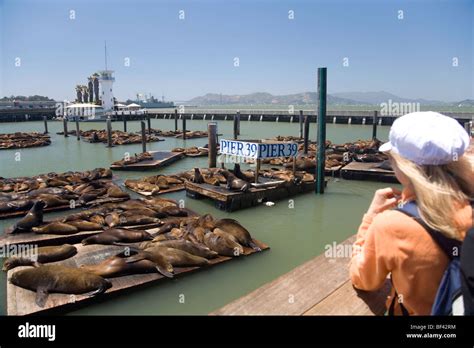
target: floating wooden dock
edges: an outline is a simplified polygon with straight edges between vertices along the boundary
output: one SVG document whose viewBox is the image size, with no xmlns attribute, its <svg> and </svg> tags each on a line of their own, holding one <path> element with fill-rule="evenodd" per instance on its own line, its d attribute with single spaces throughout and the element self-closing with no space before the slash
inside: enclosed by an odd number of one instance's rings
<svg viewBox="0 0 474 348">
<path fill-rule="evenodd" d="M 10 234 L 3 233 L 0 237 L 0 248 L 9 245 L 32 244 L 40 246 L 51 245 L 58 245 L 66 243 L 70 244 L 79 242 L 88 237 L 103 232 L 103 230 L 98 230 L 94 231 L 81 231 L 70 235 L 48 234 L 41 233 L 40 235 L 33 232 Z M 134 229 L 144 230 L 146 229 L 155 228 L 161 225 L 161 223 L 154 223 L 152 224 L 148 224 L 132 226 L 118 226 L 115 228 Z M 166 222 L 166 220 L 171 218 L 165 218 L 160 221 Z"/>
<path fill-rule="evenodd" d="M 131 290 L 152 282 L 162 281 L 167 278 L 158 273 L 146 273 L 110 278 L 112 285 L 104 294 L 96 297 L 91 297 L 84 295 L 76 295 L 53 293 L 49 295 L 44 308 L 38 307 L 35 301 L 36 293 L 32 291 L 7 283 L 7 315 L 27 315 L 41 312 L 52 311 L 59 313 L 90 303 L 94 301 L 110 297 L 114 294 L 128 289 Z M 79 267 L 83 265 L 97 264 L 109 257 L 117 254 L 123 251 L 123 246 L 88 245 L 76 244 L 77 254 L 71 258 L 51 264 L 63 265 L 73 267 Z M 208 267 L 191 267 L 181 268 L 175 267 L 175 276 L 206 269 Z M 210 267 L 234 258 L 221 256 L 210 260 Z M 270 249 L 267 245 L 254 239 L 254 241 L 262 250 Z M 257 252 L 244 246 L 244 255 L 250 255 Z M 7 278 L 11 277 L 12 273 L 26 267 L 18 267 L 7 272 Z"/>
<path fill-rule="evenodd" d="M 161 190 L 153 194 L 154 196 L 163 194 L 168 193 L 180 191 L 185 189 L 185 184 L 183 183 L 184 184 L 179 184 L 174 186 L 174 187 L 164 190 Z M 152 196 L 152 193 L 150 192 L 137 190 L 124 185 L 127 189 L 139 194 L 143 196 Z"/>
<path fill-rule="evenodd" d="M 222 186 L 214 186 L 206 183 L 200 184 L 189 182 L 185 183 L 187 196 L 198 199 L 206 197 L 214 200 L 216 207 L 229 212 L 258 205 L 265 201 L 274 201 L 279 200 L 299 194 L 307 192 L 311 192 L 315 190 L 315 182 L 304 182 L 298 185 L 280 180 L 276 181 L 268 178 L 259 177 L 260 187 L 251 187 L 247 192 L 231 191 Z"/>
<path fill-rule="evenodd" d="M 116 170 L 132 170 L 136 171 L 156 169 L 166 166 L 184 157 L 184 154 L 179 152 L 159 151 L 148 151 L 153 156 L 153 160 L 147 160 L 131 164 L 121 165 L 116 165 L 112 164 L 109 169 Z"/>
<path fill-rule="evenodd" d="M 88 207 L 92 207 L 98 204 L 108 203 L 121 202 L 128 200 L 130 198 L 112 198 L 107 197 L 103 198 L 99 198 L 95 200 L 90 201 L 83 205 L 79 203 L 75 203 L 74 209 L 69 205 L 64 205 L 53 207 L 49 207 L 43 208 L 43 213 L 63 211 L 75 209 L 84 207 L 84 206 Z M 22 210 L 10 212 L 0 213 L 0 220 L 5 219 L 19 217 L 24 216 L 28 213 L 29 209 L 27 210 Z"/>
<path fill-rule="evenodd" d="M 349 258 L 345 257 L 330 258 L 322 254 L 248 294 L 209 314 L 212 315 L 382 315 L 385 311 L 385 301 L 389 293 L 390 285 L 388 279 L 380 290 L 373 292 L 362 291 L 354 289 L 349 278 Z M 344 248 L 350 247 L 355 240 L 355 235 L 340 244 Z"/>
<path fill-rule="evenodd" d="M 366 180 L 395 183 L 399 183 L 395 175 L 393 170 L 386 170 L 378 167 L 380 164 L 380 162 L 356 162 L 354 161 L 343 167 L 340 171 L 341 177 L 348 180 Z"/>
</svg>

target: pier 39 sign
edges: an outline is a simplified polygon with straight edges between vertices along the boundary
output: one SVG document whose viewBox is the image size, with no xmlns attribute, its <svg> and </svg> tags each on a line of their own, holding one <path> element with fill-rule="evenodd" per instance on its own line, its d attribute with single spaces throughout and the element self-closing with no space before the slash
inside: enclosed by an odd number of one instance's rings
<svg viewBox="0 0 474 348">
<path fill-rule="evenodd" d="M 287 142 L 275 141 L 261 142 L 243 141 L 220 139 L 220 148 L 219 152 L 224 155 L 230 155 L 254 159 L 265 158 L 288 157 L 293 157 L 297 155 L 298 146 L 296 142 Z"/>
</svg>

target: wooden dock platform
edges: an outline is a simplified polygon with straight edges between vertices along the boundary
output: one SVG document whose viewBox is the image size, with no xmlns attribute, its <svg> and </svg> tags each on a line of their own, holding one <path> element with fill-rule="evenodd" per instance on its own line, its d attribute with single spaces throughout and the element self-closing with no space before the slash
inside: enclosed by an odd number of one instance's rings
<svg viewBox="0 0 474 348">
<path fill-rule="evenodd" d="M 44 213 L 52 212 L 56 212 L 75 209 L 87 207 L 92 207 L 98 204 L 122 202 L 129 198 L 113 198 L 105 197 L 103 198 L 99 198 L 95 200 L 84 203 L 86 204 L 76 203 L 73 209 L 69 204 L 65 205 L 50 207 L 43 208 Z M 21 210 L 17 211 L 0 213 L 0 220 L 6 219 L 25 216 L 29 210 Z"/>
<path fill-rule="evenodd" d="M 390 285 L 388 279 L 382 288 L 375 292 L 367 292 L 354 289 L 349 278 L 348 266 L 350 261 L 348 257 L 327 257 L 322 254 L 303 264 L 291 271 L 268 283 L 248 294 L 209 314 L 212 315 L 382 315 L 385 311 L 385 301 L 389 293 Z M 339 245 L 345 249 L 351 246 L 355 240 L 355 236 L 352 236 Z"/>
<path fill-rule="evenodd" d="M 393 170 L 386 170 L 378 167 L 381 163 L 373 162 L 355 162 L 355 161 L 348 164 L 341 169 L 340 172 L 341 177 L 348 180 L 367 180 L 383 182 L 398 183 L 398 181 L 395 175 Z"/>
<path fill-rule="evenodd" d="M 24 244 L 32 244 L 40 246 L 53 245 L 58 245 L 66 243 L 70 244 L 79 242 L 88 237 L 102 232 L 104 230 L 97 230 L 95 231 L 81 231 L 70 235 L 48 234 L 43 233 L 39 234 L 32 232 L 9 234 L 4 233 L 4 234 L 0 236 L 0 247 Z M 148 224 L 133 226 L 119 226 L 116 228 L 133 229 L 137 229 L 142 230 L 155 228 L 161 225 L 161 223 L 155 223 L 153 224 Z M 171 218 L 163 218 L 163 222 Z"/>
<path fill-rule="evenodd" d="M 7 315 L 27 315 L 40 312 L 53 311 L 57 313 L 63 313 L 68 310 L 111 296 L 112 294 L 139 287 L 149 283 L 167 279 L 159 273 L 148 273 L 146 274 L 139 274 L 109 278 L 113 286 L 103 294 L 96 298 L 83 295 L 75 295 L 54 293 L 50 294 L 44 307 L 42 308 L 37 305 L 35 301 L 36 293 L 32 291 L 16 286 L 9 282 L 7 284 Z M 51 264 L 59 264 L 72 267 L 79 267 L 83 265 L 97 264 L 109 257 L 117 254 L 123 251 L 123 246 L 88 245 L 76 244 L 77 254 L 71 258 Z M 210 260 L 210 266 L 204 268 L 202 267 L 175 267 L 175 277 L 182 274 L 204 270 L 217 264 L 231 260 L 232 257 L 221 256 Z M 247 256 L 257 252 L 251 248 L 244 247 L 244 255 Z M 263 250 L 270 249 L 267 245 L 259 241 L 255 240 L 253 241 Z M 12 273 L 26 267 L 18 267 L 7 272 L 7 278 L 11 278 Z"/>
<path fill-rule="evenodd" d="M 168 165 L 184 157 L 184 154 L 179 152 L 161 151 L 148 151 L 153 156 L 153 160 L 147 160 L 131 164 L 123 165 L 116 165 L 112 164 L 109 169 L 116 170 L 131 170 L 135 171 L 148 170 L 160 168 Z"/>
<path fill-rule="evenodd" d="M 187 195 L 193 198 L 199 199 L 204 197 L 214 200 L 216 207 L 222 210 L 230 212 L 251 207 L 260 204 L 264 201 L 274 201 L 279 200 L 299 194 L 307 192 L 311 192 L 315 190 L 315 182 L 304 182 L 299 185 L 279 180 L 272 183 L 271 179 L 260 177 L 259 181 L 265 187 L 251 187 L 247 192 L 231 191 L 222 186 L 214 186 L 206 183 L 200 184 L 189 182 L 185 182 L 186 191 Z"/>
</svg>

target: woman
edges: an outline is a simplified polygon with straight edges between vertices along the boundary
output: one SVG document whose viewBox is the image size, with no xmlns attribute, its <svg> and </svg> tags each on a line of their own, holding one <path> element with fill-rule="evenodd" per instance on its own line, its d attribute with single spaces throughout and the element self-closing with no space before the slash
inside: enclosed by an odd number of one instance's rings
<svg viewBox="0 0 474 348">
<path fill-rule="evenodd" d="M 469 137 L 463 128 L 452 118 L 433 112 L 417 112 L 397 118 L 390 131 L 389 142 L 381 146 L 380 151 L 388 154 L 396 176 L 404 188 L 400 191 L 394 188 L 377 189 L 370 207 L 363 218 L 358 231 L 351 262 L 350 274 L 353 285 L 360 290 L 376 290 L 384 284 L 388 275 L 391 275 L 392 286 L 391 294 L 387 300 L 387 309 L 391 307 L 394 314 L 429 315 L 443 274 L 449 262 L 449 258 L 422 225 L 409 216 L 393 208 L 415 200 L 422 220 L 431 228 L 442 233 L 446 237 L 461 241 L 473 224 L 473 214 L 470 201 L 474 196 L 474 161 L 471 155 L 465 154 L 470 142 Z"/>
</svg>

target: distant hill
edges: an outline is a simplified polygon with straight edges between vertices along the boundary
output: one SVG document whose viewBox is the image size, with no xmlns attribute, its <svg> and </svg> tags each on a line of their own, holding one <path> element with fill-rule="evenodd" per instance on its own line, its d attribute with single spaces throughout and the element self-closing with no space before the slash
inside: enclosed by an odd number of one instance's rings
<svg viewBox="0 0 474 348">
<path fill-rule="evenodd" d="M 274 95 L 264 92 L 257 92 L 255 93 L 240 95 L 227 95 L 215 93 L 210 93 L 196 97 L 186 102 L 192 105 L 202 106 L 211 105 L 316 105 L 318 96 L 316 92 L 307 92 L 285 95 Z M 474 100 L 468 99 L 457 102 L 444 102 L 436 100 L 430 100 L 419 98 L 418 99 L 404 98 L 385 91 L 379 91 L 377 92 L 345 92 L 328 94 L 327 97 L 328 104 L 333 105 L 359 105 L 363 106 L 368 105 L 380 106 L 383 103 L 387 103 L 390 99 L 392 102 L 409 103 L 418 103 L 423 106 L 456 107 L 474 107 Z"/>
<path fill-rule="evenodd" d="M 215 93 L 209 93 L 203 96 L 195 97 L 187 102 L 193 105 L 231 105 L 233 104 L 246 105 L 280 104 L 291 105 L 317 104 L 317 93 L 313 92 L 308 92 L 286 95 L 273 95 L 269 93 L 259 92 L 256 93 L 241 95 L 223 95 Z M 367 103 L 338 97 L 332 95 L 328 95 L 327 100 L 329 104 L 338 105 L 367 105 Z"/>
<path fill-rule="evenodd" d="M 6 96 L 0 99 L 0 101 L 4 102 L 15 101 L 54 101 L 54 99 L 50 99 L 49 97 L 37 95 L 29 96 L 24 96 L 18 95 L 20 96 L 13 96 L 13 95 L 9 97 Z"/>
<path fill-rule="evenodd" d="M 423 105 L 430 105 L 434 106 L 439 105 L 449 105 L 450 103 L 434 100 L 428 100 L 419 98 L 417 99 L 413 99 L 400 97 L 385 91 L 380 91 L 376 92 L 348 92 L 334 93 L 333 96 L 355 100 L 355 101 L 368 103 L 374 105 L 378 105 L 382 103 L 387 103 L 389 99 L 393 101 L 391 102 L 419 103 Z"/>
<path fill-rule="evenodd" d="M 474 107 L 474 100 L 470 99 L 467 99 L 456 103 L 452 103 L 459 107 Z"/>
</svg>

